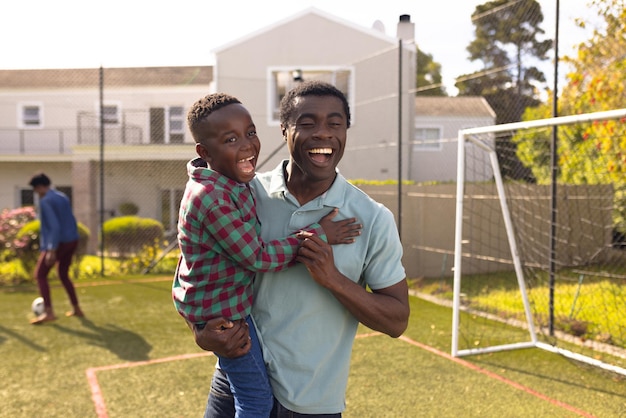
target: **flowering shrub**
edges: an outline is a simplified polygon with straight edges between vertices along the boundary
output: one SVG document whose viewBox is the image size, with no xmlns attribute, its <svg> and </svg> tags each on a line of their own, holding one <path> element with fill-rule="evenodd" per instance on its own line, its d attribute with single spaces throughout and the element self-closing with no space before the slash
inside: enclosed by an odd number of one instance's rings
<svg viewBox="0 0 626 418">
<path fill-rule="evenodd" d="M 120 264 L 120 271 L 130 274 L 143 274 L 146 270 L 150 268 L 160 255 L 162 248 L 162 239 L 157 238 L 151 243 L 145 243 L 140 250 L 129 257 L 123 257 Z M 174 268 L 168 271 L 168 273 L 175 271 L 175 264 Z"/>
<path fill-rule="evenodd" d="M 39 255 L 40 249 L 39 242 L 40 224 L 40 220 L 34 220 L 22 226 L 15 238 L 20 240 L 20 245 L 16 247 L 16 253 L 18 254 L 20 262 L 25 271 L 30 273 L 34 272 Z M 75 269 L 80 265 L 80 262 L 85 254 L 90 233 L 89 229 L 78 221 L 79 243 L 75 255 L 75 259 L 73 265 L 74 269 L 70 271 L 76 279 L 79 272 Z"/>
<path fill-rule="evenodd" d="M 40 221 L 36 219 L 25 224 L 19 231 L 15 239 L 20 241 L 18 246 L 16 244 L 15 251 L 24 270 L 30 274 L 34 271 L 38 259 L 40 246 L 39 245 L 39 237 Z"/>
<path fill-rule="evenodd" d="M 30 206 L 16 209 L 3 209 L 0 213 L 0 262 L 8 261 L 17 257 L 17 252 L 27 244 L 28 237 L 18 237 L 18 233 L 23 226 L 36 218 L 36 213 L 34 208 Z"/>
</svg>

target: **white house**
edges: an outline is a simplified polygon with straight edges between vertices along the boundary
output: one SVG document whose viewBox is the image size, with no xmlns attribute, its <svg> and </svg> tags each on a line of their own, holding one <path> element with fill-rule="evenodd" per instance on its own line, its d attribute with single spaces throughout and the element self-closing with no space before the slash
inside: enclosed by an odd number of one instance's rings
<svg viewBox="0 0 626 418">
<path fill-rule="evenodd" d="M 400 16 L 397 27 L 397 36 L 391 37 L 378 30 L 359 26 L 311 7 L 304 11 L 215 50 L 216 60 L 215 82 L 218 89 L 229 92 L 240 98 L 253 112 L 264 150 L 277 153 L 268 162 L 267 168 L 273 168 L 278 161 L 287 156 L 287 149 L 283 147 L 277 117 L 278 104 L 282 95 L 301 79 L 315 78 L 332 82 L 347 94 L 351 105 L 352 123 L 348 136 L 347 148 L 339 168 L 347 178 L 397 179 L 399 123 L 402 127 L 402 136 L 407 143 L 412 135 L 411 121 L 414 115 L 414 104 L 412 91 L 415 87 L 416 47 L 413 42 L 414 28 L 408 15 Z M 402 62 L 402 78 L 397 76 Z"/>
<path fill-rule="evenodd" d="M 177 205 L 181 198 L 174 193 L 183 187 L 186 180 L 183 163 L 195 154 L 187 133 L 185 115 L 190 103 L 211 90 L 213 67 L 127 68 L 103 69 L 103 124 L 100 130 L 100 69 L 32 70 L 0 70 L 0 208 L 10 208 L 33 203 L 33 196 L 27 182 L 34 171 L 46 171 L 56 186 L 70 195 L 77 218 L 89 227 L 95 240 L 99 229 L 101 206 L 109 217 L 121 203 L 132 202 L 140 207 L 140 215 L 162 220 L 168 229 L 175 225 Z M 100 146 L 100 137 L 104 137 L 104 147 Z M 101 156 L 105 164 L 100 165 Z"/>
<path fill-rule="evenodd" d="M 331 81 L 346 93 L 351 104 L 352 120 L 346 152 L 339 168 L 346 177 L 380 180 L 401 178 L 420 180 L 424 172 L 421 154 L 427 151 L 413 144 L 415 129 L 421 134 L 430 128 L 440 128 L 441 138 L 453 134 L 454 124 L 446 122 L 446 108 L 454 109 L 455 98 L 445 98 L 440 114 L 431 114 L 432 106 L 419 107 L 426 98 L 414 99 L 416 47 L 413 42 L 413 26 L 408 15 L 400 16 L 396 36 L 389 36 L 374 28 L 364 28 L 316 9 L 311 8 L 217 49 L 215 66 L 179 67 L 34 70 L 0 70 L 0 208 L 11 208 L 33 203 L 33 196 L 27 182 L 36 170 L 48 173 L 56 186 L 70 194 L 77 218 L 92 231 L 92 250 L 96 245 L 100 221 L 114 215 L 122 203 L 136 203 L 140 216 L 158 218 L 169 231 L 175 228 L 178 205 L 186 180 L 185 163 L 195 156 L 193 141 L 186 126 L 186 110 L 197 99 L 211 92 L 222 91 L 238 96 L 251 112 L 262 142 L 259 170 L 271 170 L 279 160 L 287 156 L 277 121 L 277 106 L 283 94 L 300 80 L 313 78 Z M 462 127 L 494 123 L 482 112 Z M 441 147 L 439 159 L 452 166 L 456 155 Z M 402 159 L 403 173 L 398 173 L 399 153 Z M 433 158 L 434 150 L 429 150 L 428 161 Z M 399 142 L 405 151 L 398 153 Z"/>
<path fill-rule="evenodd" d="M 456 181 L 458 130 L 496 124 L 496 114 L 483 97 L 440 97 L 418 96 L 415 99 L 415 140 L 410 151 L 409 172 L 410 179 L 419 182 L 443 182 Z M 486 168 L 481 174 L 482 178 L 470 178 L 470 180 L 485 180 L 491 177 L 490 168 Z"/>
</svg>

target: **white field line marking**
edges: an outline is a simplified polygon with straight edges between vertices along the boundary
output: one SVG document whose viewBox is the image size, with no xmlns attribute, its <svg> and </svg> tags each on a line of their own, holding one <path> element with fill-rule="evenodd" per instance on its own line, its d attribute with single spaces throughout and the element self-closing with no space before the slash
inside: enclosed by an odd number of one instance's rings
<svg viewBox="0 0 626 418">
<path fill-rule="evenodd" d="M 398 339 L 436 355 L 465 367 L 483 374 L 488 377 L 499 381 L 519 390 L 564 409 L 586 418 L 596 418 L 593 414 L 579 409 L 570 405 L 552 398 L 514 381 L 480 367 L 463 359 L 453 357 L 449 354 L 411 339 L 403 335 Z M 92 397 L 98 418 L 108 418 L 105 402 L 96 376 L 96 372 L 110 370 L 140 366 L 159 363 L 203 357 L 213 355 L 211 352 L 188 354 L 138 362 L 130 362 L 119 364 L 90 368 L 86 370 L 87 379 L 91 389 Z M 385 335 L 379 332 L 373 332 L 356 335 L 356 339 Z"/>
<path fill-rule="evenodd" d="M 465 360 L 463 360 L 424 344 L 415 341 L 403 335 L 399 337 L 399 339 L 427 351 L 463 366 L 483 374 L 489 377 L 500 381 L 506 384 L 552 404 L 556 406 L 564 409 L 584 417 L 591 418 L 596 418 L 593 414 L 579 409 L 563 402 L 556 400 L 519 383 L 487 370 Z"/>
<path fill-rule="evenodd" d="M 87 380 L 90 387 L 96 412 L 98 418 L 108 418 L 108 414 L 102 392 L 96 376 L 96 372 L 110 370 L 134 367 L 167 362 L 190 359 L 209 356 L 214 354 L 211 352 L 200 353 L 186 354 L 158 359 L 144 361 L 132 362 L 89 368 L 86 371 Z"/>
</svg>

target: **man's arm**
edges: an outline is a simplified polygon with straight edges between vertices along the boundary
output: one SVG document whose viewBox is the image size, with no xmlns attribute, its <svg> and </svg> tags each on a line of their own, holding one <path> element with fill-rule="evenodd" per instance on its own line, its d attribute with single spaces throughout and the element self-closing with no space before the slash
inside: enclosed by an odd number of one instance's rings
<svg viewBox="0 0 626 418">
<path fill-rule="evenodd" d="M 188 324 L 193 333 L 196 344 L 201 348 L 207 351 L 211 351 L 222 357 L 231 358 L 239 357 L 247 353 L 251 346 L 247 323 L 244 321 L 230 321 L 224 318 L 216 318 L 208 321 L 203 329 L 199 330 L 192 324 Z"/>
<path fill-rule="evenodd" d="M 408 287 L 405 279 L 391 286 L 370 292 L 340 273 L 335 265 L 332 247 L 316 236 L 311 236 L 302 242 L 297 259 L 305 265 L 316 282 L 327 289 L 363 324 L 374 330 L 382 332 L 393 337 L 398 337 L 404 332 L 408 324 L 408 319 L 410 311 L 408 299 Z"/>
</svg>

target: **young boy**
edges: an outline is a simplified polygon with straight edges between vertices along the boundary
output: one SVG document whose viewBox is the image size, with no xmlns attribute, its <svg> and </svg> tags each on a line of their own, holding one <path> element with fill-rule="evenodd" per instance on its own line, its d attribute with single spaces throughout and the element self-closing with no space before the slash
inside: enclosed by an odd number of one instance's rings
<svg viewBox="0 0 626 418">
<path fill-rule="evenodd" d="M 188 112 L 188 125 L 196 143 L 197 158 L 187 164 L 189 179 L 181 203 L 178 227 L 178 237 L 181 255 L 173 283 L 172 294 L 176 308 L 192 327 L 201 329 L 211 318 L 222 317 L 247 322 L 251 341 L 251 350 L 245 355 L 234 359 L 219 357 L 220 366 L 227 374 L 234 397 L 237 417 L 267 417 L 272 409 L 273 397 L 255 328 L 250 316 L 252 301 L 252 286 L 256 271 L 279 271 L 294 263 L 302 235 L 311 234 L 327 237 L 329 244 L 352 243 L 361 230 L 354 218 L 336 222 L 330 220 L 338 213 L 334 209 L 317 224 L 310 225 L 306 232 L 298 231 L 283 239 L 263 243 L 260 238 L 260 225 L 257 218 L 254 198 L 248 184 L 254 178 L 260 143 L 250 114 L 237 98 L 221 93 L 209 95 L 197 101 Z"/>
</svg>

